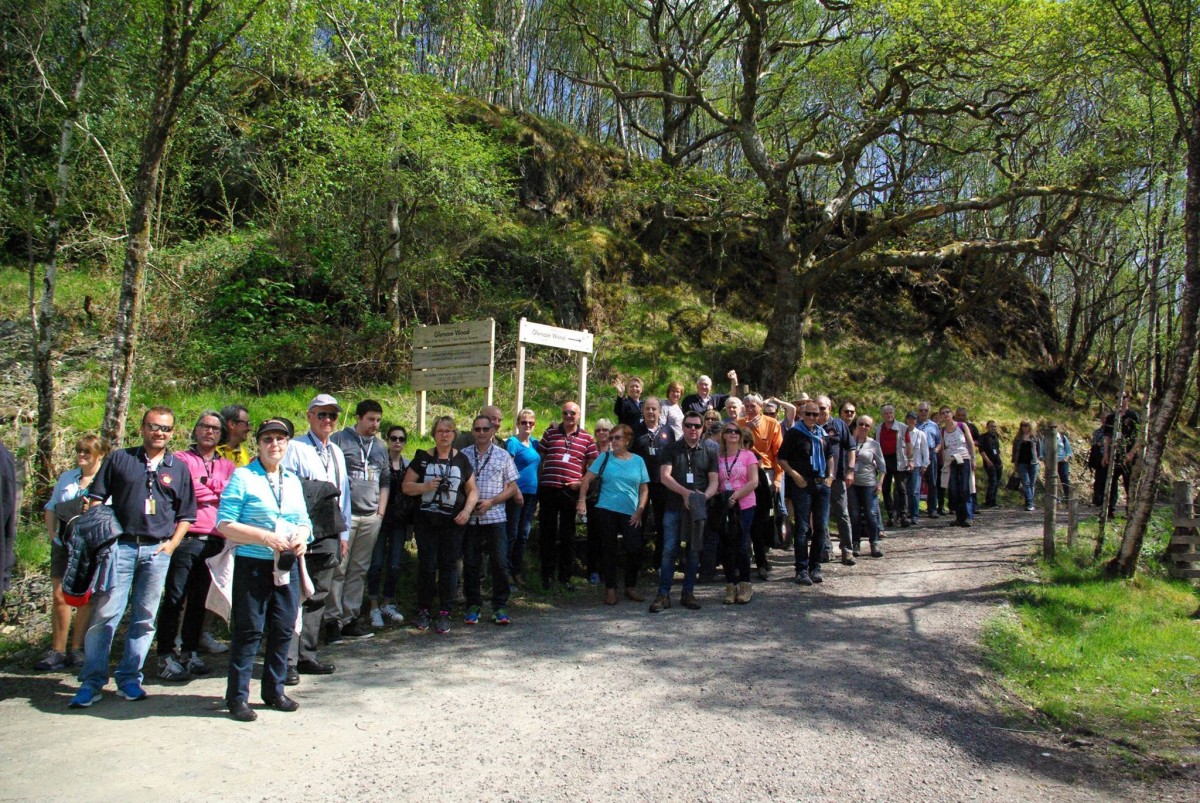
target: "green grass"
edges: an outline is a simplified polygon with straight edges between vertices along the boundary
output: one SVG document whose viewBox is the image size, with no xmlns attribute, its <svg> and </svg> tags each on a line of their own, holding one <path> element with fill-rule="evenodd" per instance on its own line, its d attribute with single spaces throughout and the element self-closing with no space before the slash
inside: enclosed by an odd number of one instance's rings
<svg viewBox="0 0 1200 803">
<path fill-rule="evenodd" d="M 1133 580 L 1104 579 L 1101 562 L 1091 561 L 1094 520 L 1081 526 L 1081 540 L 1075 552 L 1063 552 L 1055 562 L 1038 564 L 1034 583 L 1016 582 L 1010 594 L 1012 610 L 987 624 L 983 640 L 991 663 L 1001 674 L 1006 687 L 1059 726 L 1078 732 L 1096 734 L 1148 754 L 1168 754 L 1200 741 L 1200 621 L 1190 618 L 1200 603 L 1200 595 L 1186 583 L 1167 579 L 1157 557 L 1163 543 L 1165 517 L 1158 517 L 1154 539 L 1144 546 L 1145 566 Z M 1110 527 L 1106 557 L 1120 538 L 1120 531 Z"/>
<path fill-rule="evenodd" d="M 27 574 L 39 571 L 48 571 L 50 562 L 50 541 L 45 530 L 40 521 L 26 526 L 19 526 L 14 547 L 16 560 L 16 569 L 19 574 Z"/>
</svg>

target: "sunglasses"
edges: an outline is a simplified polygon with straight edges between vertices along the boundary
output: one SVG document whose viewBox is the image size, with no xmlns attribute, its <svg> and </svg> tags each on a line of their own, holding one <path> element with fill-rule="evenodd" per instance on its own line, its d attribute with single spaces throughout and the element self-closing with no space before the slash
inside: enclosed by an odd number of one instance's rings
<svg viewBox="0 0 1200 803">
<path fill-rule="evenodd" d="M 535 422 L 531 420 L 522 420 L 518 422 L 518 426 L 534 426 Z"/>
<path fill-rule="evenodd" d="M 702 429 L 704 425 L 702 423 L 686 422 L 682 425 L 686 429 L 696 429 L 694 430 Z"/>
<path fill-rule="evenodd" d="M 405 443 L 407 439 L 403 436 L 393 436 L 389 437 L 389 442 L 400 443 Z"/>
<path fill-rule="evenodd" d="M 803 414 L 804 417 L 814 417 L 814 418 L 819 416 L 819 412 L 809 411 L 805 411 Z"/>
<path fill-rule="evenodd" d="M 856 414 L 856 409 L 850 408 L 842 410 L 842 416 L 851 416 Z"/>
<path fill-rule="evenodd" d="M 173 425 L 165 425 L 153 423 L 148 423 L 143 425 L 148 431 L 157 433 L 170 434 L 173 432 Z"/>
<path fill-rule="evenodd" d="M 321 411 L 316 413 L 316 417 L 320 420 L 325 421 L 336 421 L 340 414 L 336 412 L 325 412 Z"/>
<path fill-rule="evenodd" d="M 474 427 L 472 432 L 479 433 L 486 433 L 492 431 L 492 427 L 488 426 L 489 427 Z"/>
<path fill-rule="evenodd" d="M 734 429 L 727 429 L 723 430 L 723 435 L 739 435 L 741 434 L 738 430 Z"/>
</svg>

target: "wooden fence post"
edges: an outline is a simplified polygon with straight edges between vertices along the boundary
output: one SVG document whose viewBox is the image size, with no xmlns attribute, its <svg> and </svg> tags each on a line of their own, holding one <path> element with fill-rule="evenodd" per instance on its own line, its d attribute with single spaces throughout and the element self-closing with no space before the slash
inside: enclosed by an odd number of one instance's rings
<svg viewBox="0 0 1200 803">
<path fill-rule="evenodd" d="M 1054 541 L 1057 509 L 1056 491 L 1057 479 L 1057 425 L 1049 422 L 1043 435 L 1045 472 L 1044 491 L 1043 558 L 1049 561 L 1055 558 L 1055 545 Z"/>
<path fill-rule="evenodd" d="M 1174 530 L 1166 551 L 1166 558 L 1169 564 L 1169 572 L 1172 577 L 1183 579 L 1200 578 L 1200 568 L 1194 564 L 1200 563 L 1200 535 L 1198 529 L 1200 522 L 1194 515 L 1192 484 L 1180 480 L 1174 483 L 1174 515 L 1173 520 Z"/>
</svg>

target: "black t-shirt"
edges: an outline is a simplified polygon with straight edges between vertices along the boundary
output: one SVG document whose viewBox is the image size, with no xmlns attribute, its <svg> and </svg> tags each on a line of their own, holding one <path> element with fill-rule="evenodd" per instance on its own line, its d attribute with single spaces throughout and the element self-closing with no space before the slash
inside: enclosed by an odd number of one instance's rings
<svg viewBox="0 0 1200 803">
<path fill-rule="evenodd" d="M 693 393 L 683 398 L 681 403 L 681 407 L 684 413 L 695 412 L 703 415 L 703 413 L 710 409 L 719 411 L 723 410 L 725 403 L 729 397 L 729 394 L 712 393 L 707 399 L 701 400 L 698 394 Z"/>
<path fill-rule="evenodd" d="M 419 482 L 426 482 L 435 478 L 442 480 L 437 489 L 425 492 L 420 496 L 419 511 L 429 514 L 455 516 L 463 510 L 467 497 L 466 484 L 473 473 L 471 464 L 462 452 L 457 451 L 447 460 L 434 458 L 428 451 L 420 450 L 414 457 L 409 466 L 416 476 Z"/>
<path fill-rule="evenodd" d="M 1125 459 L 1125 454 L 1133 448 L 1137 440 L 1140 419 L 1139 414 L 1132 410 L 1128 410 L 1121 416 L 1121 444 L 1120 453 L 1115 455 L 1115 461 L 1122 464 Z M 1105 420 L 1103 430 L 1106 437 L 1113 438 L 1115 419 L 1115 413 L 1109 413 Z"/>
<path fill-rule="evenodd" d="M 709 483 L 709 474 L 718 472 L 717 451 L 715 445 L 703 440 L 694 448 L 689 448 L 685 441 L 679 440 L 665 448 L 662 453 L 661 466 L 671 466 L 671 476 L 681 485 L 697 491 L 706 491 Z M 683 498 L 675 493 L 670 493 L 668 500 L 668 510 L 680 510 L 683 506 Z M 690 473 L 691 481 L 687 481 Z"/>
<path fill-rule="evenodd" d="M 643 423 L 635 431 L 635 439 L 631 451 L 644 459 L 649 475 L 651 484 L 661 484 L 660 469 L 664 453 L 667 447 L 676 442 L 674 431 L 668 426 L 664 424 L 659 426 L 656 432 L 652 434 Z"/>
<path fill-rule="evenodd" d="M 984 433 L 979 439 L 980 449 L 991 461 L 995 465 L 1001 465 L 1000 441 L 999 436 L 988 433 Z"/>
</svg>

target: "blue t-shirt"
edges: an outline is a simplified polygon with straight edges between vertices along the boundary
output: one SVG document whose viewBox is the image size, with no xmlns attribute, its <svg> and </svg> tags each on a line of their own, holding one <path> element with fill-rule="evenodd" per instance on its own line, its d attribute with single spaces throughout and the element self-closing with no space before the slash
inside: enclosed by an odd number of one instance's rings
<svg viewBox="0 0 1200 803">
<path fill-rule="evenodd" d="M 636 511 L 639 498 L 640 484 L 650 482 L 645 463 L 640 456 L 631 454 L 624 460 L 618 459 L 610 452 L 606 452 L 594 461 L 588 469 L 589 473 L 598 475 L 603 468 L 602 485 L 597 507 L 631 516 Z"/>
<path fill-rule="evenodd" d="M 217 517 L 217 522 L 235 522 L 273 531 L 280 520 L 296 525 L 311 526 L 304 498 L 303 488 L 297 475 L 290 470 L 282 469 L 281 496 L 277 499 L 262 465 L 256 458 L 249 465 L 236 469 L 222 495 Z M 236 547 L 235 555 L 269 560 L 274 558 L 274 551 L 261 544 L 241 544 Z"/>
<path fill-rule="evenodd" d="M 537 494 L 538 489 L 538 472 L 541 456 L 537 449 L 538 439 L 530 437 L 530 446 L 523 445 L 516 436 L 507 439 L 506 448 L 508 452 L 513 458 L 519 473 L 517 481 L 518 488 L 523 495 Z"/>
</svg>

